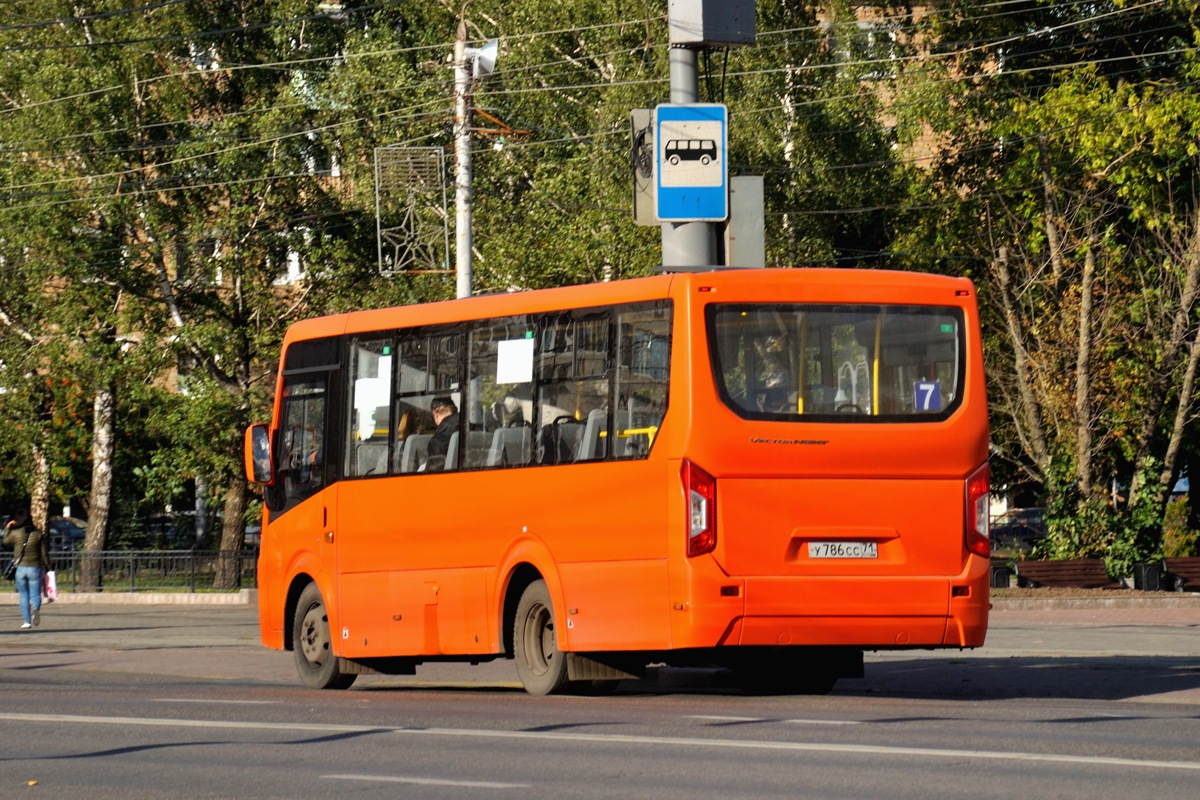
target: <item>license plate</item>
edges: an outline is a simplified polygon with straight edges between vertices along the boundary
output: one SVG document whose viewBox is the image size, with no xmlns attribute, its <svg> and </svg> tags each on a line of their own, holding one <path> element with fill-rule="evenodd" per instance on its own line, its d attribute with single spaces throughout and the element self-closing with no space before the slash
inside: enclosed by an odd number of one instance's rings
<svg viewBox="0 0 1200 800">
<path fill-rule="evenodd" d="M 819 542 L 814 541 L 808 543 L 808 550 L 809 558 L 836 559 L 874 559 L 878 557 L 878 546 L 877 542 L 829 541 Z"/>
</svg>

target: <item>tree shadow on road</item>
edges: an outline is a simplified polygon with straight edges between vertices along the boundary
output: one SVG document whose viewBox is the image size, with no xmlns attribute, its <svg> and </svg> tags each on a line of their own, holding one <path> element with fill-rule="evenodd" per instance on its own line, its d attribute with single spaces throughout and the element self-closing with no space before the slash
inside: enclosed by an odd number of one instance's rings
<svg viewBox="0 0 1200 800">
<path fill-rule="evenodd" d="M 1177 701 L 1200 704 L 1200 662 L 1190 657 L 1132 656 L 1022 657 L 996 658 L 925 657 L 908 660 L 894 656 L 873 662 L 868 655 L 865 678 L 840 680 L 835 692 L 881 696 L 927 696 L 959 699 L 1052 698 L 1094 700 L 1173 699 L 1165 696 L 1192 693 L 1191 697 L 1179 696 Z"/>
</svg>

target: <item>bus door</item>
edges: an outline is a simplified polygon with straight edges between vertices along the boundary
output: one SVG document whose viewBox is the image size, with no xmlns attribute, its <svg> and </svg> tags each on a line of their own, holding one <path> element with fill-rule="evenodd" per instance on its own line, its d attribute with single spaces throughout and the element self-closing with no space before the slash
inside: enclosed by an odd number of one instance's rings
<svg viewBox="0 0 1200 800">
<path fill-rule="evenodd" d="M 335 525 L 337 517 L 337 483 L 332 480 L 337 464 L 331 464 L 328 454 L 336 450 L 336 432 L 330 423 L 337 371 L 335 363 L 316 367 L 307 366 L 286 370 L 283 381 L 279 426 L 276 433 L 278 480 L 268 496 L 272 512 L 264 534 L 277 540 L 262 548 L 260 558 L 276 559 L 273 563 L 259 565 L 286 579 L 263 582 L 265 586 L 286 585 L 293 572 L 308 572 L 326 589 L 331 588 L 336 565 Z M 282 618 L 284 597 L 263 597 L 263 603 L 281 616 L 271 620 L 272 627 L 287 625 L 291 622 Z M 288 353 L 288 363 L 309 361 L 293 351 L 300 349 L 309 350 L 326 342 L 296 344 Z M 284 553 L 296 555 L 292 564 L 279 561 Z M 325 597 L 328 606 L 335 598 Z"/>
<path fill-rule="evenodd" d="M 405 566 L 405 551 L 402 545 L 406 490 L 412 490 L 409 483 L 388 475 L 395 472 L 400 460 L 391 409 L 396 367 L 395 341 L 392 333 L 377 333 L 348 338 L 345 394 L 349 401 L 338 423 L 344 444 L 338 509 L 337 554 L 339 629 L 333 634 L 342 641 L 338 652 L 347 657 L 383 656 L 396 652 L 404 632 L 410 630 L 415 622 L 396 590 L 396 571 Z"/>
</svg>

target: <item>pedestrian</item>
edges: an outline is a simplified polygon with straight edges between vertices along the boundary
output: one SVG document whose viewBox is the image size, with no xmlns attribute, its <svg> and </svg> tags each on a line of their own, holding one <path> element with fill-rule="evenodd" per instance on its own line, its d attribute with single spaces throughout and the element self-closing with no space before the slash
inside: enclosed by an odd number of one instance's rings
<svg viewBox="0 0 1200 800">
<path fill-rule="evenodd" d="M 40 625 L 43 575 L 50 565 L 47 538 L 29 522 L 29 514 L 22 510 L 5 526 L 4 544 L 12 547 L 17 567 L 15 577 L 23 623 L 20 627 L 25 630 Z"/>
</svg>

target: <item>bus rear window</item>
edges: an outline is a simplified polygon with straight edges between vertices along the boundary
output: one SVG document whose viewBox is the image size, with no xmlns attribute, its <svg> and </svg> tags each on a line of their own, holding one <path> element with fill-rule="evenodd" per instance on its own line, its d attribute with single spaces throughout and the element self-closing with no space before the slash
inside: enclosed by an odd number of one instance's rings
<svg viewBox="0 0 1200 800">
<path fill-rule="evenodd" d="M 959 405 L 964 377 L 964 328 L 962 311 L 954 307 L 790 304 L 768 304 L 713 304 L 707 309 L 707 327 L 714 378 L 723 402 L 742 418 L 762 420 L 883 421 L 943 420 Z"/>
</svg>

